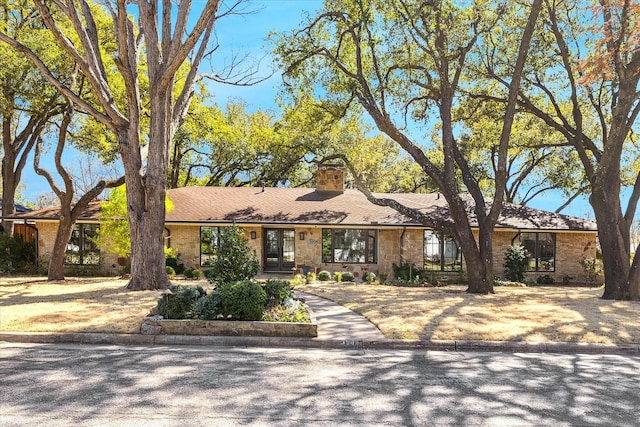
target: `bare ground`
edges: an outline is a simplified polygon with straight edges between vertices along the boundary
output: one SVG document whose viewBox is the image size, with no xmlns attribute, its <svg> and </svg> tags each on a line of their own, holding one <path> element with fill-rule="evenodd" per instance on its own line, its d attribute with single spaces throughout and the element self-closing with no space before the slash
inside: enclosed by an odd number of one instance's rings
<svg viewBox="0 0 640 427">
<path fill-rule="evenodd" d="M 465 292 L 465 287 L 452 285 L 439 288 L 414 288 L 361 284 L 327 283 L 315 283 L 295 287 L 301 291 L 308 292 L 336 301 L 365 316 L 378 326 L 387 338 L 406 339 L 486 340 L 542 341 L 640 344 L 640 302 L 601 300 L 602 289 L 581 287 L 497 287 L 494 295 L 470 295 Z M 156 305 L 161 291 L 130 291 L 125 289 L 126 281 L 112 278 L 75 278 L 60 282 L 48 282 L 42 278 L 0 278 L 0 332 L 75 332 L 138 333 L 141 319 Z M 195 283 L 176 279 L 174 283 Z M 206 281 L 202 280 L 198 284 L 206 285 Z"/>
</svg>

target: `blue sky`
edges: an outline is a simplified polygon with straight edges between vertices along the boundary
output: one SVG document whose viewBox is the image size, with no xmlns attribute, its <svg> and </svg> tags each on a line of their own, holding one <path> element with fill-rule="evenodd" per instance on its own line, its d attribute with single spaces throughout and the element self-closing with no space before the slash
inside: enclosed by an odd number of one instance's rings
<svg viewBox="0 0 640 427">
<path fill-rule="evenodd" d="M 268 49 L 267 36 L 270 31 L 290 31 L 300 26 L 304 11 L 312 13 L 322 6 L 322 0 L 253 0 L 250 7 L 256 13 L 228 17 L 219 21 L 216 26 L 220 47 L 216 53 L 217 63 L 223 62 L 235 54 L 240 56 L 247 54 L 256 60 L 261 59 L 261 75 L 268 75 L 271 70 L 271 59 L 264 56 Z M 276 109 L 275 99 L 281 80 L 279 73 L 275 73 L 271 78 L 254 86 L 242 87 L 219 84 L 210 84 L 210 90 L 214 97 L 214 102 L 223 106 L 231 99 L 244 100 L 252 111 L 260 109 Z M 27 201 L 35 202 L 40 194 L 51 192 L 50 188 L 44 179 L 35 174 L 30 158 L 23 174 L 23 183 L 25 187 L 22 192 L 23 198 Z M 549 193 L 530 202 L 531 207 L 546 210 L 554 210 L 565 201 L 560 193 Z M 583 217 L 593 218 L 592 211 L 585 198 L 572 203 L 563 213 Z M 53 172 L 52 161 L 43 160 L 43 165 Z M 65 164 L 75 161 L 75 156 L 69 155 Z"/>
</svg>

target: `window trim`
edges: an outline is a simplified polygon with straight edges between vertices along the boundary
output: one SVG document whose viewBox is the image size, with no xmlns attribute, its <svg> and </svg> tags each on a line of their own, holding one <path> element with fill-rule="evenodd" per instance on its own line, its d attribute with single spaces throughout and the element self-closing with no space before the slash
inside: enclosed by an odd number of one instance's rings
<svg viewBox="0 0 640 427">
<path fill-rule="evenodd" d="M 378 256 L 377 252 L 378 248 L 378 230 L 369 228 L 322 228 L 322 262 L 328 264 L 351 264 L 356 265 L 377 264 Z M 348 231 L 350 230 L 364 232 L 364 241 L 365 245 L 364 252 L 364 261 L 360 262 L 356 261 L 344 261 L 335 259 L 335 255 L 336 245 L 335 247 L 336 232 L 341 231 Z M 326 233 L 330 233 L 330 260 L 325 253 L 325 237 Z M 369 260 L 370 255 L 372 255 L 373 260 Z"/>
</svg>

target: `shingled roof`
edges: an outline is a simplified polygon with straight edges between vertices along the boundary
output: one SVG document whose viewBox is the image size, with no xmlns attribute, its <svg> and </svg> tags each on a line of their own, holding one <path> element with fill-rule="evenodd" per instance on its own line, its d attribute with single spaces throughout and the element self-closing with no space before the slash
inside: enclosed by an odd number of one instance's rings
<svg viewBox="0 0 640 427">
<path fill-rule="evenodd" d="M 320 192 L 310 188 L 267 188 L 243 187 L 187 187 L 169 190 L 168 195 L 175 208 L 166 213 L 166 223 L 216 223 L 267 224 L 330 225 L 355 226 L 418 226 L 422 225 L 388 207 L 374 205 L 358 190 L 346 190 L 342 193 Z M 526 230 L 574 230 L 597 231 L 596 222 L 512 204 L 506 204 L 496 227 Z M 377 194 L 377 196 L 392 198 L 408 206 L 429 214 L 449 219 L 447 202 L 439 194 Z M 13 215 L 14 218 L 34 220 L 56 220 L 60 210 L 52 208 Z M 79 220 L 97 220 L 100 202 L 93 202 L 83 214 Z M 472 224 L 476 226 L 472 208 L 468 209 Z"/>
</svg>

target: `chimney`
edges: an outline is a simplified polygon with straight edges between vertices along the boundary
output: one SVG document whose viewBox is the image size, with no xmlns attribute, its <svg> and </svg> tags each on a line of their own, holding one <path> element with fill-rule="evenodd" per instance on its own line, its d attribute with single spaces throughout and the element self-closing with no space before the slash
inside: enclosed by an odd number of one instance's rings
<svg viewBox="0 0 640 427">
<path fill-rule="evenodd" d="M 342 169 L 340 169 L 338 165 L 326 165 L 318 169 L 316 176 L 316 191 L 324 193 L 344 193 L 344 173 Z"/>
</svg>

